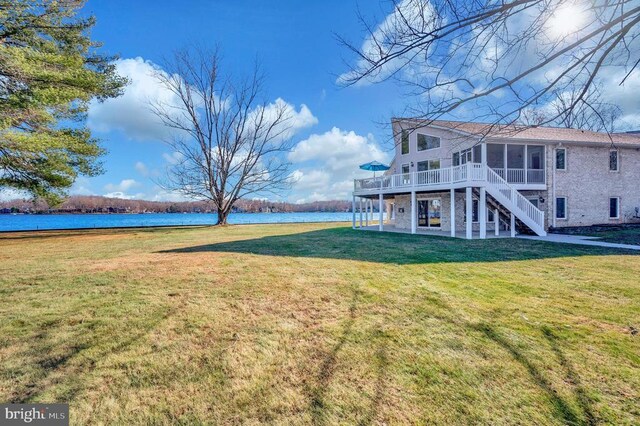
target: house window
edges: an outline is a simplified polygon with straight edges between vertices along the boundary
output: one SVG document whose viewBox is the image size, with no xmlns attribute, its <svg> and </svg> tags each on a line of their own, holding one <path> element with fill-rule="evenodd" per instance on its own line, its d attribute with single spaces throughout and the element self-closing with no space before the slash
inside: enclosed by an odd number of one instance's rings
<svg viewBox="0 0 640 426">
<path fill-rule="evenodd" d="M 612 219 L 619 219 L 620 215 L 620 199 L 617 197 L 613 197 L 609 198 L 609 218 Z"/>
<path fill-rule="evenodd" d="M 440 138 L 423 134 L 417 134 L 417 151 L 421 151 L 438 148 L 440 147 Z"/>
<path fill-rule="evenodd" d="M 566 149 L 564 148 L 557 148 L 556 151 L 556 159 L 555 163 L 556 167 L 556 170 L 566 170 Z"/>
<path fill-rule="evenodd" d="M 555 214 L 557 219 L 566 219 L 567 217 L 567 201 L 566 197 L 557 197 L 556 199 L 556 203 Z"/>
<path fill-rule="evenodd" d="M 472 222 L 474 223 L 478 223 L 479 221 L 479 200 L 477 199 L 473 199 L 472 202 Z M 465 207 L 464 214 L 464 219 L 465 223 L 467 220 L 466 213 L 466 209 Z"/>
<path fill-rule="evenodd" d="M 619 170 L 618 151 L 616 150 L 612 150 L 610 151 L 609 160 L 609 170 L 612 171 L 617 171 Z"/>
<path fill-rule="evenodd" d="M 409 153 L 409 132 L 406 130 L 402 130 L 401 137 L 401 152 L 403 155 Z"/>
<path fill-rule="evenodd" d="M 495 217 L 494 214 L 494 210 L 493 210 L 489 208 L 487 210 L 487 222 L 490 223 L 494 222 Z"/>
<path fill-rule="evenodd" d="M 435 170 L 440 168 L 440 161 L 439 159 L 437 160 L 430 160 L 417 162 L 417 171 L 420 172 L 430 170 Z"/>
<path fill-rule="evenodd" d="M 454 152 L 452 158 L 453 166 L 459 166 L 460 164 L 460 153 L 458 152 Z"/>
<path fill-rule="evenodd" d="M 409 164 L 403 164 L 401 167 L 403 176 L 402 181 L 403 179 L 403 184 L 409 184 L 410 182 L 410 168 Z"/>
</svg>

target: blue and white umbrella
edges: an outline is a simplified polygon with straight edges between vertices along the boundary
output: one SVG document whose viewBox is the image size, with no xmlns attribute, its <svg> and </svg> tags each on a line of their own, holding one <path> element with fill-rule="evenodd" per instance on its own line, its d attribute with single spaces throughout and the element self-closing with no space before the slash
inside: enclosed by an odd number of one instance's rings
<svg viewBox="0 0 640 426">
<path fill-rule="evenodd" d="M 378 171 L 385 171 L 390 169 L 390 167 L 377 161 L 371 161 L 373 162 L 366 163 L 359 166 L 360 169 L 374 172 L 374 179 L 375 177 L 375 172 Z"/>
</svg>

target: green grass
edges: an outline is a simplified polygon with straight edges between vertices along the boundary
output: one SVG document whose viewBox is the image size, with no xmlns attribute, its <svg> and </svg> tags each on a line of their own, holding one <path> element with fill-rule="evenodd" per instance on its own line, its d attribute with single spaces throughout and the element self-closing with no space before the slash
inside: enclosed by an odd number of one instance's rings
<svg viewBox="0 0 640 426">
<path fill-rule="evenodd" d="M 335 224 L 237 226 L 224 228 L 188 228 L 3 234 L 0 244 L 0 402 L 68 401 L 73 424 L 340 424 L 638 424 L 640 420 L 640 336 L 630 332 L 640 327 L 640 257 L 630 252 L 574 245 L 507 239 L 478 241 L 357 231 Z"/>
<path fill-rule="evenodd" d="M 598 237 L 602 241 L 625 244 L 640 245 L 640 226 L 635 226 L 631 227 L 627 227 L 620 229 L 605 230 L 594 232 L 590 232 L 584 235 L 586 235 Z"/>
</svg>

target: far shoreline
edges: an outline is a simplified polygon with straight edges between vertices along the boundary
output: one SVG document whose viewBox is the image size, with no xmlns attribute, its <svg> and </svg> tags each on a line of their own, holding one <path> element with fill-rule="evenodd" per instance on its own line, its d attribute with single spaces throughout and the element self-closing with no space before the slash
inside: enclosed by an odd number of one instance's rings
<svg viewBox="0 0 640 426">
<path fill-rule="evenodd" d="M 214 224 L 186 224 L 182 225 L 178 224 L 168 225 L 130 226 L 96 227 L 70 228 L 55 228 L 41 229 L 19 230 L 0 230 L 0 235 L 16 233 L 43 233 L 65 231 L 92 231 L 115 230 L 133 230 L 138 229 L 143 230 L 161 228 L 204 228 L 241 226 L 262 225 L 286 225 L 321 224 L 349 224 L 349 221 L 296 221 L 294 222 L 267 222 L 245 223 L 220 225 Z"/>
</svg>

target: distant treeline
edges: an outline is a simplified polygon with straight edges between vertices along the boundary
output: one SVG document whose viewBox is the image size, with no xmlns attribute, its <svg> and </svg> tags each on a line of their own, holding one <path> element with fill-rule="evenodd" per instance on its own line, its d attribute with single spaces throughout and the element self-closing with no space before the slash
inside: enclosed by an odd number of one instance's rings
<svg viewBox="0 0 640 426">
<path fill-rule="evenodd" d="M 51 208 L 44 200 L 23 200 L 19 199 L 8 201 L 0 201 L 0 213 L 35 213 L 39 214 L 54 213 L 191 213 L 212 213 L 216 211 L 211 204 L 204 201 L 182 202 L 135 200 L 104 197 L 100 196 L 70 196 L 60 205 Z M 324 201 L 300 204 L 259 200 L 246 200 L 240 199 L 234 206 L 233 211 L 254 213 L 265 212 L 340 212 L 350 211 L 351 203 L 342 200 Z"/>
</svg>

